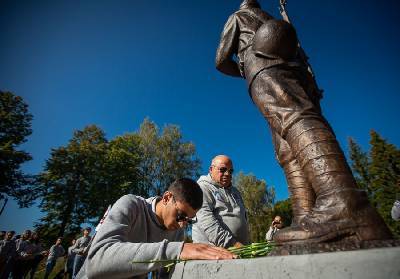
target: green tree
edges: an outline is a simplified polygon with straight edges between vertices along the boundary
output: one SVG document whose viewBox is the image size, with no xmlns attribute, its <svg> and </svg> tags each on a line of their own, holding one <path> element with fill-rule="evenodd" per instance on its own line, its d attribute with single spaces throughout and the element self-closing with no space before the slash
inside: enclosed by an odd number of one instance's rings
<svg viewBox="0 0 400 279">
<path fill-rule="evenodd" d="M 351 163 L 351 167 L 358 186 L 362 189 L 366 190 L 366 191 L 371 199 L 371 194 L 374 192 L 370 188 L 370 177 L 369 170 L 370 160 L 368 156 L 368 153 L 363 151 L 360 146 L 356 143 L 354 139 L 350 138 L 349 139 L 350 157 Z"/>
<path fill-rule="evenodd" d="M 107 207 L 112 204 L 123 195 L 132 194 L 143 196 L 147 196 L 147 189 L 142 188 L 139 181 L 140 177 L 140 173 L 139 169 L 141 160 L 141 156 L 139 152 L 139 138 L 137 134 L 132 133 L 128 133 L 122 136 L 118 136 L 110 141 L 107 146 L 106 151 L 102 158 L 103 164 L 96 170 L 91 183 L 88 200 L 83 201 L 86 205 L 88 214 L 87 219 L 93 224 L 97 224 L 99 220 L 103 215 Z"/>
<path fill-rule="evenodd" d="M 30 154 L 22 150 L 18 149 L 20 145 L 26 142 L 26 138 L 32 133 L 31 126 L 32 116 L 28 110 L 28 106 L 21 97 L 17 96 L 10 92 L 4 92 L 0 91 L 0 178 L 0 200 L 6 202 L 10 196 L 17 201 L 20 207 L 28 207 L 35 198 L 35 193 L 34 188 L 29 187 L 33 184 L 33 177 L 23 173 L 20 168 L 23 163 L 32 159 Z"/>
<path fill-rule="evenodd" d="M 352 139 L 349 140 L 351 165 L 355 177 L 360 188 L 364 189 L 367 193 L 370 201 L 377 209 L 389 227 L 396 236 L 400 236 L 400 223 L 392 220 L 390 212 L 394 202 L 400 193 L 400 150 L 393 145 L 389 143 L 384 139 L 375 131 L 371 131 L 370 148 L 369 153 L 363 152 L 356 142 Z"/>
<path fill-rule="evenodd" d="M 191 142 L 185 142 L 178 126 L 169 124 L 165 126 L 161 133 L 157 125 L 146 117 L 141 125 L 138 134 L 140 141 L 139 145 L 141 157 L 140 169 L 142 188 L 147 190 L 150 195 L 155 194 L 161 194 L 175 179 L 183 177 L 195 178 L 199 176 L 200 165 L 200 161 L 195 154 L 195 145 Z"/>
<path fill-rule="evenodd" d="M 275 191 L 273 186 L 269 187 L 264 180 L 259 180 L 252 174 L 245 175 L 241 172 L 235 176 L 234 184 L 240 192 L 242 196 L 247 212 L 248 216 L 250 233 L 252 242 L 265 241 L 265 235 L 268 230 L 272 218 L 271 214 L 275 196 Z"/>
<path fill-rule="evenodd" d="M 103 131 L 92 124 L 81 131 L 76 131 L 67 146 L 63 146 L 52 150 L 50 159 L 46 160 L 45 170 L 39 176 L 39 183 L 42 195 L 42 199 L 40 205 L 41 210 L 47 214 L 40 221 L 37 227 L 43 238 L 53 241 L 58 236 L 72 236 L 79 232 L 81 224 L 90 220 L 94 211 L 92 208 L 94 204 L 97 206 L 97 187 L 102 185 L 104 164 L 107 145 L 107 141 Z M 109 194 L 104 191 L 104 195 Z"/>
</svg>

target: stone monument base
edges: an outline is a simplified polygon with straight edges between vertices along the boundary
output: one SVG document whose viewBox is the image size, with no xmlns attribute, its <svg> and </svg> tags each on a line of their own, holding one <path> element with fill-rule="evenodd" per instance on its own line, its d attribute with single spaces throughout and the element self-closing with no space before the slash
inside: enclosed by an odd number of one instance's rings
<svg viewBox="0 0 400 279">
<path fill-rule="evenodd" d="M 339 278 L 344 279 L 389 279 L 400 278 L 400 247 L 369 249 L 350 251 L 297 255 L 264 257 L 260 258 L 217 261 L 189 261 L 177 264 L 171 276 L 172 279 L 283 279 L 293 278 L 300 279 L 335 279 Z"/>
</svg>

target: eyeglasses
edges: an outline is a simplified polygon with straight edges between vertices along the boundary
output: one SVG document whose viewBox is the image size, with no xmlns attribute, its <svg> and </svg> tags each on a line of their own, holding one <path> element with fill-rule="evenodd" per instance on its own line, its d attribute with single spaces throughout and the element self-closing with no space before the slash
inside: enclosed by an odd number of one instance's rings
<svg viewBox="0 0 400 279">
<path fill-rule="evenodd" d="M 225 174 L 227 172 L 230 174 L 228 175 L 232 175 L 234 171 L 234 169 L 229 169 L 225 167 L 221 167 L 213 166 L 216 167 L 221 174 Z"/>
<path fill-rule="evenodd" d="M 197 222 L 197 217 L 191 218 L 189 217 L 184 213 L 177 207 L 175 198 L 173 195 L 173 201 L 175 205 L 175 208 L 177 212 L 176 217 L 176 222 L 187 222 L 187 224 L 193 224 Z"/>
</svg>

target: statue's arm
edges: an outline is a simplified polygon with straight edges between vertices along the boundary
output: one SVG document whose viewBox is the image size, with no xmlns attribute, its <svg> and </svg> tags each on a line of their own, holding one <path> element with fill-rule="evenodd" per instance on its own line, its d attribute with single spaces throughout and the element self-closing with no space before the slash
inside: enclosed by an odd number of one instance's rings
<svg viewBox="0 0 400 279">
<path fill-rule="evenodd" d="M 234 59 L 234 55 L 236 54 L 238 50 L 240 30 L 235 15 L 232 15 L 228 20 L 221 35 L 220 43 L 217 50 L 216 57 L 216 68 L 223 73 L 229 75 L 236 77 L 240 77 L 241 76 L 238 64 Z"/>
</svg>

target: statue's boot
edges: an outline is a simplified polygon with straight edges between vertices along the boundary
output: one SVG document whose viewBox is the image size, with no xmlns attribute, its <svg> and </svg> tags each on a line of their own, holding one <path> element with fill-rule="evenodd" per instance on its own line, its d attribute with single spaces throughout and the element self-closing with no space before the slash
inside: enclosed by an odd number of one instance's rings
<svg viewBox="0 0 400 279">
<path fill-rule="evenodd" d="M 289 242 L 293 243 L 300 242 L 320 242 L 337 240 L 349 236 L 355 237 L 359 240 L 366 240 L 389 239 L 393 237 L 383 220 L 377 212 L 370 204 L 364 191 L 358 189 L 344 155 L 333 133 L 327 124 L 321 119 L 316 118 L 314 119 L 302 119 L 292 126 L 288 131 L 286 139 L 305 174 L 308 181 L 310 181 L 316 195 L 315 205 L 311 213 L 302 218 L 298 226 L 294 226 L 280 230 L 274 237 L 275 242 Z"/>
<path fill-rule="evenodd" d="M 292 225 L 296 225 L 299 224 L 301 219 L 311 212 L 315 202 L 315 194 L 310 182 L 307 179 L 302 169 L 294 156 L 289 144 L 276 132 L 272 132 L 274 145 L 277 159 L 280 165 L 284 169 L 290 195 L 293 216 L 292 221 Z"/>
<path fill-rule="evenodd" d="M 315 200 L 315 196 L 314 191 L 311 185 L 305 176 L 304 172 L 298 163 L 296 159 L 291 160 L 293 161 L 288 162 L 282 166 L 285 173 L 291 200 L 293 216 L 292 222 L 292 226 L 299 225 L 302 219 L 307 215 L 311 213 L 314 206 Z"/>
</svg>

